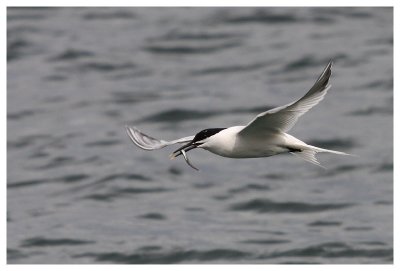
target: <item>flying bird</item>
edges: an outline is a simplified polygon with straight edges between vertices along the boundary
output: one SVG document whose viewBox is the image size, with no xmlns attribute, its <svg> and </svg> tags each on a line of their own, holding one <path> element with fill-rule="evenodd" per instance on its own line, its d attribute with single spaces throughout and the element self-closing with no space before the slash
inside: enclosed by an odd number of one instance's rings
<svg viewBox="0 0 400 271">
<path fill-rule="evenodd" d="M 182 155 L 189 166 L 198 170 L 188 159 L 187 152 L 197 148 L 201 148 L 209 151 L 217 155 L 230 158 L 248 158 L 267 157 L 283 153 L 290 153 L 313 164 L 323 167 L 315 157 L 316 153 L 324 152 L 342 155 L 350 155 L 343 152 L 331 150 L 309 145 L 302 141 L 287 133 L 295 124 L 299 118 L 301 116 L 321 101 L 331 87 L 329 81 L 331 74 L 332 61 L 330 61 L 309 91 L 303 97 L 296 101 L 264 112 L 259 114 L 245 126 L 235 126 L 227 128 L 209 128 L 201 131 L 194 135 L 185 137 L 170 141 L 157 139 L 145 134 L 135 127 L 125 126 L 130 140 L 140 148 L 146 150 L 153 150 L 160 149 L 173 144 L 184 144 L 170 155 L 171 159 Z"/>
</svg>

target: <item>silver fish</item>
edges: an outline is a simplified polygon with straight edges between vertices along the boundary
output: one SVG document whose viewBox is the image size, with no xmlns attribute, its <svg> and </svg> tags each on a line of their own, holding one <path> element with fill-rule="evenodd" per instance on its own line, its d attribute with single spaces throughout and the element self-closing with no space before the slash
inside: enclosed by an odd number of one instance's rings
<svg viewBox="0 0 400 271">
<path fill-rule="evenodd" d="M 181 152 L 187 164 L 191 167 L 196 170 L 200 170 L 194 166 L 189 160 L 185 150 L 183 149 L 182 148 Z"/>
</svg>

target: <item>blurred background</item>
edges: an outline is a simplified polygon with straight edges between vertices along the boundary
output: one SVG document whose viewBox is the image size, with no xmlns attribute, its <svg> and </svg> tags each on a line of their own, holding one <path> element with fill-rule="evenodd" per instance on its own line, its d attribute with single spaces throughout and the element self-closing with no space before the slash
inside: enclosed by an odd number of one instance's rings
<svg viewBox="0 0 400 271">
<path fill-rule="evenodd" d="M 393 263 L 393 8 L 260 8 L 7 8 L 7 263 L 358 263 Z M 130 142 L 124 129 L 125 124 L 136 126 L 154 137 L 170 139 L 191 135 L 205 128 L 244 125 L 260 112 L 298 99 L 310 88 L 330 59 L 334 60 L 331 90 L 323 101 L 302 118 L 290 133 L 309 144 L 355 154 L 360 157 L 348 157 L 321 153 L 318 160 L 329 169 L 324 170 L 288 154 L 258 159 L 224 159 L 200 149 L 189 153 L 191 161 L 200 168 L 199 173 L 188 167 L 182 159 L 168 160 L 174 147 L 154 152 L 140 150 Z"/>
</svg>

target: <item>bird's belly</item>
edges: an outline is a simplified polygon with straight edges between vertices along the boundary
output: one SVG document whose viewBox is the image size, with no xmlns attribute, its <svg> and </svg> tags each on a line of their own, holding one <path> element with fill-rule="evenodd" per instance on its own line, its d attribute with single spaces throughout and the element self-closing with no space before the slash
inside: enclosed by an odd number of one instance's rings
<svg viewBox="0 0 400 271">
<path fill-rule="evenodd" d="M 246 145 L 237 145 L 230 149 L 209 149 L 209 151 L 213 153 L 224 157 L 233 158 L 249 158 L 266 157 L 276 155 L 280 153 L 287 152 L 288 150 L 284 148 L 280 147 L 276 145 L 261 145 L 263 146 L 250 145 L 244 144 Z"/>
<path fill-rule="evenodd" d="M 287 152 L 288 151 L 281 148 L 269 148 L 267 149 L 253 149 L 239 150 L 231 153 L 226 157 L 237 158 L 248 158 L 267 157 L 275 155 L 276 155 L 283 152 Z"/>
</svg>

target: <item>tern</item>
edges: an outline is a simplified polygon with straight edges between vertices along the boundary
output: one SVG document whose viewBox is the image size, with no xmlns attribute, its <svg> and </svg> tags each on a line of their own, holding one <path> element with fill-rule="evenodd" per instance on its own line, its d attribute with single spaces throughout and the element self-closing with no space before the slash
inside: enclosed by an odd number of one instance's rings
<svg viewBox="0 0 400 271">
<path fill-rule="evenodd" d="M 267 157 L 283 153 L 290 153 L 311 163 L 324 168 L 315 157 L 316 153 L 324 152 L 342 155 L 350 155 L 343 152 L 331 150 L 309 145 L 293 136 L 287 133 L 295 124 L 299 118 L 322 100 L 331 87 L 329 81 L 331 74 L 332 61 L 330 61 L 309 91 L 303 97 L 296 101 L 264 112 L 259 114 L 245 126 L 235 126 L 227 128 L 211 128 L 205 129 L 194 135 L 185 137 L 170 141 L 157 139 L 145 134 L 135 127 L 126 126 L 127 133 L 133 143 L 142 149 L 147 150 L 153 150 L 160 149 L 173 144 L 184 144 L 170 155 L 171 159 L 176 157 L 182 155 L 189 166 L 198 170 L 188 159 L 187 152 L 197 148 L 202 148 L 222 157 L 233 158 L 250 158 Z"/>
</svg>

